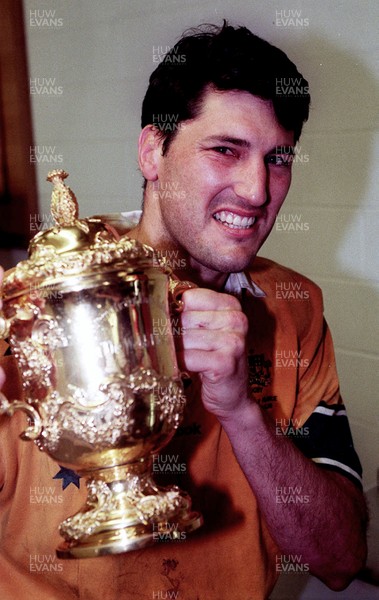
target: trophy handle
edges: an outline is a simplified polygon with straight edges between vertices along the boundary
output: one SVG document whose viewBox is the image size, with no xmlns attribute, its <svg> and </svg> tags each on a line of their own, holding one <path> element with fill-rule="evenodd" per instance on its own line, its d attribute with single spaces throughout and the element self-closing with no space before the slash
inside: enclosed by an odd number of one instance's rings
<svg viewBox="0 0 379 600">
<path fill-rule="evenodd" d="M 192 289 L 198 287 L 197 285 L 191 282 L 187 281 L 181 281 L 171 274 L 170 273 L 169 280 L 169 299 L 170 305 L 176 313 L 182 313 L 184 306 L 181 296 L 188 289 Z"/>
<path fill-rule="evenodd" d="M 22 410 L 28 415 L 29 424 L 25 431 L 19 436 L 24 440 L 34 440 L 41 434 L 42 428 L 42 423 L 40 415 L 34 407 L 25 402 L 16 400 L 9 402 L 8 400 L 2 392 L 0 392 L 0 415 L 12 416 L 16 410 Z M 7 319 L 0 313 L 0 338 L 3 339 L 8 337 L 11 323 L 11 321 Z"/>
<path fill-rule="evenodd" d="M 42 428 L 42 423 L 40 415 L 34 407 L 24 402 L 16 400 L 9 402 L 5 396 L 0 391 L 0 415 L 4 414 L 11 417 L 16 410 L 22 410 L 28 415 L 29 425 L 24 432 L 20 434 L 20 438 L 27 441 L 36 439 L 41 434 Z"/>
<path fill-rule="evenodd" d="M 171 273 L 169 275 L 169 301 L 170 307 L 174 313 L 180 314 L 183 310 L 184 304 L 181 298 L 182 294 L 188 289 L 192 289 L 198 287 L 197 285 L 191 282 L 187 281 L 182 281 L 178 279 Z M 191 378 L 188 372 L 182 371 L 180 374 L 183 383 L 186 382 L 187 384 L 191 382 Z"/>
</svg>

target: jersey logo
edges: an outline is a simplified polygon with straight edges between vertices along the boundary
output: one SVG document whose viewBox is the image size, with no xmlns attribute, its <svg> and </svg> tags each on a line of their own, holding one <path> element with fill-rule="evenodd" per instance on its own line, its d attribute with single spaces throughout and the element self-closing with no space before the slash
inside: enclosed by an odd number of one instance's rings
<svg viewBox="0 0 379 600">
<path fill-rule="evenodd" d="M 273 402 L 277 402 L 277 396 L 266 394 L 264 395 L 265 388 L 270 385 L 272 381 L 271 374 L 272 360 L 266 359 L 263 353 L 255 355 L 252 349 L 248 354 L 248 362 L 249 386 L 251 394 L 254 395 L 254 400 L 264 409 L 271 409 L 273 406 Z"/>
<path fill-rule="evenodd" d="M 268 386 L 271 382 L 271 373 L 270 369 L 272 365 L 272 363 L 269 359 L 265 359 L 264 354 L 253 354 L 253 351 L 249 351 L 248 357 L 249 377 L 249 384 L 251 388 L 257 387 L 262 388 Z M 252 391 L 263 391 L 261 390 L 256 390 L 252 389 Z"/>
</svg>

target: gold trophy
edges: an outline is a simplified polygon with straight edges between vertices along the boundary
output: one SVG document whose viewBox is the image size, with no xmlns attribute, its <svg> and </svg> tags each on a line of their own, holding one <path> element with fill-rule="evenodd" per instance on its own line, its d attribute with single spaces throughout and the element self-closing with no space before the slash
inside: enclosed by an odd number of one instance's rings
<svg viewBox="0 0 379 600">
<path fill-rule="evenodd" d="M 191 511 L 191 501 L 188 495 L 175 486 L 159 488 L 151 477 L 152 456 L 170 441 L 181 420 L 185 402 L 170 324 L 170 310 L 181 310 L 180 294 L 192 284 L 174 280 L 167 266 L 158 266 L 153 249 L 116 232 L 113 227 L 97 218 L 79 219 L 76 197 L 64 183 L 65 171 L 52 171 L 47 177 L 54 185 L 51 211 L 57 226 L 37 234 L 30 243 L 28 260 L 22 261 L 4 277 L 2 293 L 3 309 L 0 321 L 0 336 L 8 339 L 22 377 L 25 400 L 8 400 L 0 393 L 0 414 L 12 415 L 18 408 L 28 415 L 29 425 L 21 436 L 25 440 L 32 440 L 62 466 L 72 469 L 86 479 L 88 492 L 85 507 L 61 524 L 59 530 L 65 541 L 57 550 L 59 558 L 84 558 L 135 550 L 154 543 L 154 531 L 176 530 L 177 535 L 197 529 L 202 523 L 201 514 Z M 153 323 L 167 323 L 158 336 L 153 333 Z"/>
</svg>

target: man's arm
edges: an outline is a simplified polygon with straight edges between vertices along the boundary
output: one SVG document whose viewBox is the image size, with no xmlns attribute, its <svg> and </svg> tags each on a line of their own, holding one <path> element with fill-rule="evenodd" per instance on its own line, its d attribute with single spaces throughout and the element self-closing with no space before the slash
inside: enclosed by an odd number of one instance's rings
<svg viewBox="0 0 379 600">
<path fill-rule="evenodd" d="M 232 444 L 236 457 L 256 496 L 262 513 L 274 538 L 285 555 L 301 555 L 301 561 L 309 565 L 310 571 L 335 591 L 344 589 L 359 570 L 363 567 L 366 556 L 365 531 L 366 527 L 366 510 L 363 495 L 354 484 L 342 475 L 322 469 L 306 457 L 284 436 L 276 436 L 274 428 L 257 405 L 246 404 L 227 417 L 220 420 Z M 277 503 L 277 488 L 295 489 L 301 485 L 301 494 L 307 497 L 309 503 Z"/>
<path fill-rule="evenodd" d="M 247 391 L 247 367 L 245 343 L 248 324 L 237 300 L 231 296 L 202 289 L 185 291 L 182 324 L 184 330 L 182 363 L 187 370 L 199 373 L 202 381 L 202 399 L 206 408 L 217 416 L 228 435 L 238 461 L 253 491 L 272 534 L 283 553 L 300 555 L 303 563 L 308 564 L 311 571 L 334 590 L 344 589 L 363 565 L 366 555 L 365 529 L 366 523 L 366 510 L 363 495 L 351 482 L 342 476 L 322 469 L 307 458 L 284 436 L 276 436 L 274 428 L 258 406 L 249 399 Z M 307 504 L 277 503 L 277 488 L 285 488 L 301 486 L 302 492 L 310 498 Z"/>
</svg>

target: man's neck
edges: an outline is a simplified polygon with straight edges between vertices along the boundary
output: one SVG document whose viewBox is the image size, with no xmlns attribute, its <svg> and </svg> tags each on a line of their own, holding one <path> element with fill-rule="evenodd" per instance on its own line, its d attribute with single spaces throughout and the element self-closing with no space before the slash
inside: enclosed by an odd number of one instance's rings
<svg viewBox="0 0 379 600">
<path fill-rule="evenodd" d="M 167 239 L 163 232 L 159 231 L 159 227 L 147 227 L 142 216 L 140 223 L 134 228 L 127 233 L 129 237 L 152 247 L 161 257 L 165 258 L 175 275 L 182 280 L 188 280 L 194 283 L 200 287 L 204 287 L 218 291 L 222 290 L 228 277 L 228 274 L 210 270 L 199 263 L 189 254 L 182 248 L 177 246 Z"/>
</svg>

